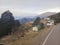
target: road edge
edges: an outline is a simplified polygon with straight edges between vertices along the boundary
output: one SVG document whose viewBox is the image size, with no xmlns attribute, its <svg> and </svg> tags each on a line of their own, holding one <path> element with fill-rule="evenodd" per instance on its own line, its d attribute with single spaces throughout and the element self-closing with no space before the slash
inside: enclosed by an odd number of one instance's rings
<svg viewBox="0 0 60 45">
<path fill-rule="evenodd" d="M 48 34 L 42 44 L 43 45 L 45 45 L 46 42 L 49 37 L 54 30 L 54 28 L 57 26 L 54 26 Z"/>
</svg>

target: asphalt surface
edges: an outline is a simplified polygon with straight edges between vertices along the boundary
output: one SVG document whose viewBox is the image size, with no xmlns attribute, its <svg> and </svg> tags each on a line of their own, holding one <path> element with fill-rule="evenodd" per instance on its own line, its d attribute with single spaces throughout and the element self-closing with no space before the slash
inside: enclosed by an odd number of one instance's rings
<svg viewBox="0 0 60 45">
<path fill-rule="evenodd" d="M 52 29 L 52 30 L 48 35 L 42 45 L 60 45 L 60 24 L 59 24 L 57 25 L 56 26 L 56 27 Z"/>
</svg>

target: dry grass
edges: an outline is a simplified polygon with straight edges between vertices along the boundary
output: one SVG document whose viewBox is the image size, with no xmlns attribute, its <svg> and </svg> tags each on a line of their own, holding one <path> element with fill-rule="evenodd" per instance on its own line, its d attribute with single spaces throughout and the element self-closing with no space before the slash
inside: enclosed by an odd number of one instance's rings
<svg viewBox="0 0 60 45">
<path fill-rule="evenodd" d="M 31 31 L 26 34 L 25 37 L 21 37 L 21 38 L 13 42 L 7 44 L 10 45 L 35 45 L 36 41 L 40 40 L 40 44 L 42 40 L 43 41 L 46 36 L 54 26 L 49 27 L 51 28 L 46 28 L 42 30 L 41 30 L 38 32 L 33 32 Z"/>
</svg>

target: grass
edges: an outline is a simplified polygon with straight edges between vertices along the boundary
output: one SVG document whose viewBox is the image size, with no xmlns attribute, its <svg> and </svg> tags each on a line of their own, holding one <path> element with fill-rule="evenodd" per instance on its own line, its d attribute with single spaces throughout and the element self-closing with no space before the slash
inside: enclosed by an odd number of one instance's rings
<svg viewBox="0 0 60 45">
<path fill-rule="evenodd" d="M 26 34 L 25 37 L 22 37 L 19 39 L 15 41 L 10 43 L 8 45 L 35 45 L 31 43 L 34 43 L 36 40 L 34 41 L 34 38 L 37 38 L 39 35 L 41 41 L 41 39 L 44 39 L 46 37 L 47 33 L 49 33 L 49 32 L 54 26 L 51 27 L 50 28 L 46 28 L 39 31 L 39 32 L 33 32 L 31 31 Z M 42 41 L 44 41 L 42 40 Z M 49 29 L 50 29 L 50 30 Z"/>
</svg>

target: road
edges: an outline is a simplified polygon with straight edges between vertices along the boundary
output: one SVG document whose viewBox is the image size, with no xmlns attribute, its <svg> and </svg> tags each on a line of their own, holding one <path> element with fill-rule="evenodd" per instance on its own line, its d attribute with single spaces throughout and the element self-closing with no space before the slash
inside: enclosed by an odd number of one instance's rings
<svg viewBox="0 0 60 45">
<path fill-rule="evenodd" d="M 60 24 L 59 24 L 57 25 L 56 26 L 56 27 L 52 29 L 52 30 L 48 35 L 42 45 L 60 45 Z"/>
</svg>

